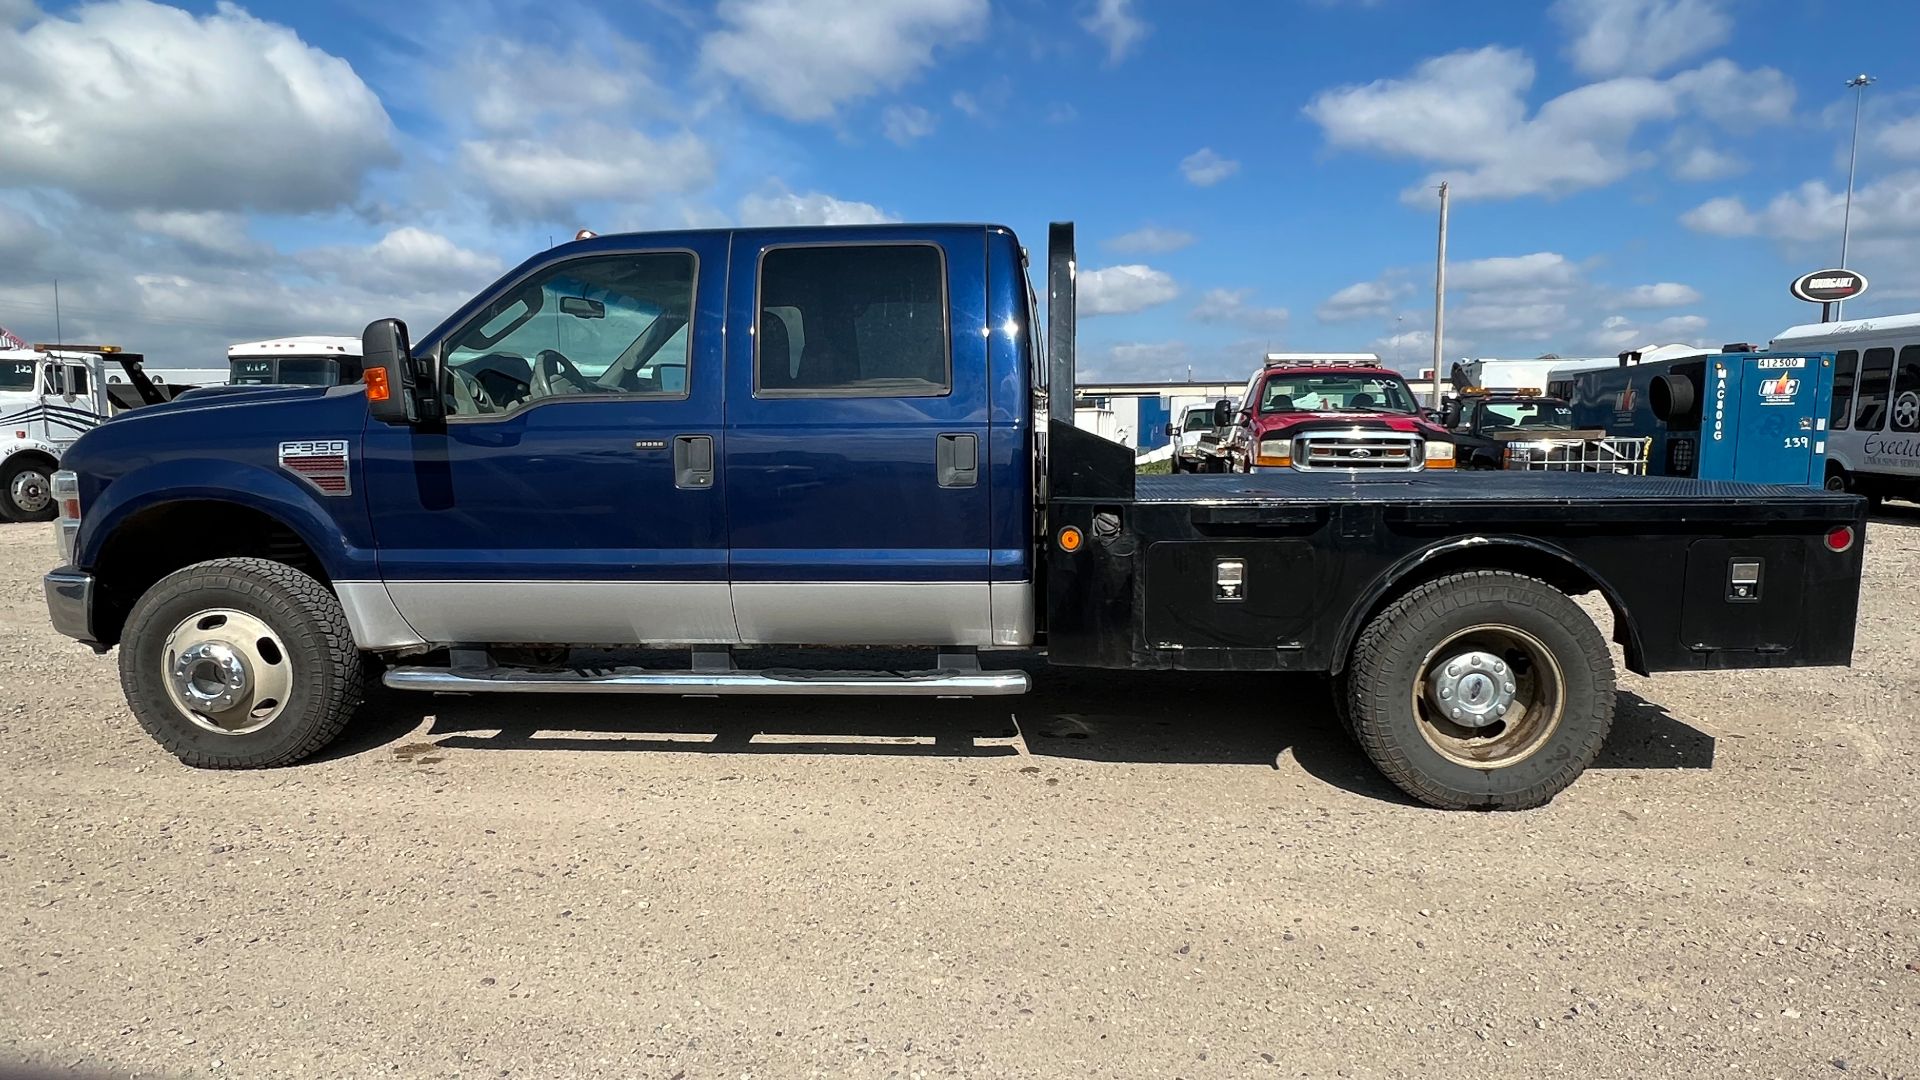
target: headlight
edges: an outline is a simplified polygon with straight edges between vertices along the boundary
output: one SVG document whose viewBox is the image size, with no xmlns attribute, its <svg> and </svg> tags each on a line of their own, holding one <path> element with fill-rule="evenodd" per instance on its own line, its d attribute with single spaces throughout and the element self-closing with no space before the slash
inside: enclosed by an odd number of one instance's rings
<svg viewBox="0 0 1920 1080">
<path fill-rule="evenodd" d="M 1427 468 L 1451 468 L 1455 466 L 1455 445 L 1449 442 L 1429 440 L 1425 442 L 1425 464 Z"/>
<path fill-rule="evenodd" d="M 1258 445 L 1256 465 L 1263 467 L 1292 467 L 1291 449 L 1292 439 L 1285 437 L 1262 439 Z"/>
</svg>

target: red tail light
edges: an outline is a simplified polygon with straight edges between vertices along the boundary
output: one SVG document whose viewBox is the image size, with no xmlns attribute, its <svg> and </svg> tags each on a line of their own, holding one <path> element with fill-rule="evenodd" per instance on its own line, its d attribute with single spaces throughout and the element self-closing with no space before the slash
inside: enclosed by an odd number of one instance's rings
<svg viewBox="0 0 1920 1080">
<path fill-rule="evenodd" d="M 1853 526 L 1838 526 L 1829 531 L 1825 537 L 1825 542 L 1830 551 L 1837 553 L 1843 553 L 1851 549 L 1855 543 L 1856 535 Z"/>
</svg>

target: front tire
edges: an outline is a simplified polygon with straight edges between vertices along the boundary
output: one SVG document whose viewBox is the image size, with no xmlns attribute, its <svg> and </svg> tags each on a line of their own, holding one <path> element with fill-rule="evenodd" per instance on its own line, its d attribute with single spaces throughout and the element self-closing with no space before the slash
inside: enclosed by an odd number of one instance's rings
<svg viewBox="0 0 1920 1080">
<path fill-rule="evenodd" d="M 261 768 L 292 764 L 332 743 L 365 697 L 365 673 L 338 599 L 311 576 L 284 564 L 253 558 L 228 558 L 195 564 L 162 578 L 136 602 L 126 624 L 118 660 L 123 688 L 136 719 L 156 741 L 190 767 L 229 769 Z"/>
<path fill-rule="evenodd" d="M 18 522 L 52 521 L 56 516 L 58 508 L 52 497 L 51 478 L 54 466 L 34 452 L 26 451 L 16 454 L 0 465 L 0 519 Z"/>
<path fill-rule="evenodd" d="M 1422 803 L 1445 809 L 1523 809 L 1542 806 L 1572 783 L 1597 756 L 1611 726 L 1615 704 L 1615 674 L 1610 653 L 1596 626 L 1571 599 L 1542 581 L 1508 572 L 1476 571 L 1447 576 L 1417 588 L 1393 603 L 1368 624 L 1354 648 L 1346 681 L 1352 729 L 1364 752 L 1391 782 Z"/>
</svg>

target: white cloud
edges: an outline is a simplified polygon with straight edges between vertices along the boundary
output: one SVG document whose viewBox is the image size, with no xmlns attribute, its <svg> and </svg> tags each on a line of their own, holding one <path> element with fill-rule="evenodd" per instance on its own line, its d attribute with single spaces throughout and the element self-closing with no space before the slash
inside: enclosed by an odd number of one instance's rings
<svg viewBox="0 0 1920 1080">
<path fill-rule="evenodd" d="M 1400 282 L 1362 281 L 1338 290 L 1317 308 L 1316 315 L 1321 321 L 1332 322 L 1347 321 L 1365 318 L 1381 318 L 1392 314 L 1395 301 L 1409 290 L 1410 286 Z"/>
<path fill-rule="evenodd" d="M 1537 252 L 1518 256 L 1492 257 L 1450 264 L 1448 268 L 1448 288 L 1464 291 L 1496 291 L 1510 296 L 1530 290 L 1569 288 L 1577 284 L 1580 277 L 1579 268 L 1562 254 L 1551 252 Z"/>
<path fill-rule="evenodd" d="M 171 239 L 208 254 L 226 257 L 243 257 L 264 250 L 249 237 L 247 218 L 239 213 L 216 211 L 160 211 L 140 210 L 130 215 L 133 226 L 142 232 Z"/>
<path fill-rule="evenodd" d="M 1731 196 L 1713 198 L 1684 213 L 1680 219 L 1683 224 L 1694 231 L 1725 237 L 1752 235 L 1758 228 L 1757 223 L 1740 198 Z"/>
<path fill-rule="evenodd" d="M 1717 0 L 1558 0 L 1551 11 L 1572 37 L 1567 51 L 1577 69 L 1590 75 L 1654 74 L 1684 59 L 1722 44 L 1731 35 L 1732 23 Z"/>
<path fill-rule="evenodd" d="M 1535 76 L 1534 64 L 1518 50 L 1490 47 L 1433 58 L 1419 65 L 1411 77 L 1337 88 L 1317 95 L 1304 109 L 1334 146 L 1416 158 L 1447 166 L 1402 194 L 1408 203 L 1427 204 L 1438 181 L 1449 180 L 1458 198 L 1508 198 L 1532 195 L 1556 196 L 1611 183 L 1646 163 L 1648 156 L 1630 149 L 1629 140 L 1644 123 L 1676 115 L 1676 91 L 1661 81 L 1632 77 L 1584 85 L 1545 102 L 1529 119 L 1524 97 Z"/>
<path fill-rule="evenodd" d="M 393 229 L 369 247 L 325 247 L 297 253 L 294 260 L 313 273 L 377 292 L 453 292 L 468 295 L 479 292 L 503 271 L 502 261 L 496 256 L 462 248 L 445 236 L 415 227 L 407 226 Z"/>
<path fill-rule="evenodd" d="M 1743 66 L 1720 57 L 1694 69 L 1674 75 L 1667 83 L 1703 117 L 1723 127 L 1743 131 L 1769 124 L 1785 123 L 1790 120 L 1797 93 L 1789 79 L 1776 68 Z"/>
<path fill-rule="evenodd" d="M 1920 159 L 1920 115 L 1915 115 L 1884 126 L 1873 137 L 1873 145 L 1888 156 L 1905 159 Z"/>
<path fill-rule="evenodd" d="M 392 126 L 378 98 L 344 60 L 308 45 L 291 29 L 261 20 L 226 2 L 204 17 L 142 0 L 114 0 L 75 8 L 67 17 L 25 14 L 25 23 L 0 23 L 0 184 L 58 187 L 95 204 L 123 208 L 305 212 L 353 202 L 368 171 L 395 161 Z"/>
<path fill-rule="evenodd" d="M 900 219 L 870 203 L 842 200 L 820 192 L 796 194 L 781 187 L 769 192 L 750 194 L 739 201 L 740 224 L 748 226 L 860 225 L 894 222 Z"/>
<path fill-rule="evenodd" d="M 1698 303 L 1703 297 L 1697 289 L 1681 283 L 1662 282 L 1653 284 L 1636 286 L 1626 290 L 1617 298 L 1618 305 L 1625 308 L 1652 308 L 1682 306 Z"/>
<path fill-rule="evenodd" d="M 1012 102 L 1014 89 L 1011 79 L 1004 76 L 999 76 L 989 81 L 976 91 L 962 90 L 953 93 L 950 100 L 955 109 L 970 119 L 991 126 L 997 123 Z"/>
<path fill-rule="evenodd" d="M 647 74 L 654 64 L 641 46 L 616 36 L 595 39 L 604 56 L 577 45 L 564 52 L 505 38 L 485 38 L 463 55 L 441 87 L 441 96 L 452 112 L 463 113 L 483 132 L 525 133 L 554 116 L 601 115 L 626 111 L 633 103 L 661 95 Z"/>
<path fill-rule="evenodd" d="M 1644 126 L 1688 114 L 1738 132 L 1789 120 L 1795 97 L 1791 83 L 1775 68 L 1745 68 L 1722 58 L 1664 80 L 1628 75 L 1579 86 L 1547 101 L 1528 116 L 1527 96 L 1537 75 L 1533 62 L 1516 49 L 1490 47 L 1433 58 L 1417 66 L 1410 76 L 1324 91 L 1309 102 L 1305 114 L 1321 126 L 1330 145 L 1429 162 L 1440 168 L 1402 195 L 1410 204 L 1427 205 L 1438 181 L 1449 180 L 1456 198 L 1553 197 L 1612 183 L 1657 160 L 1632 144 Z M 1684 179 L 1708 179 L 1737 172 L 1738 160 L 1691 140 L 1667 148 L 1673 171 Z"/>
<path fill-rule="evenodd" d="M 1669 144 L 1670 172 L 1676 178 L 1689 181 L 1709 181 L 1739 174 L 1747 169 L 1746 160 L 1702 143 L 1679 145 L 1677 141 Z"/>
<path fill-rule="evenodd" d="M 1129 264 L 1081 272 L 1078 278 L 1076 303 L 1078 314 L 1091 316 L 1134 313 L 1169 301 L 1179 293 L 1178 285 L 1169 274 L 1141 264 Z"/>
<path fill-rule="evenodd" d="M 1224 157 L 1210 148 L 1203 148 L 1184 158 L 1179 167 L 1188 182 L 1201 187 L 1210 187 L 1238 173 L 1241 167 L 1240 161 Z"/>
<path fill-rule="evenodd" d="M 1146 226 L 1112 238 L 1105 242 L 1104 247 L 1117 253 L 1162 254 L 1186 248 L 1195 242 L 1195 235 L 1183 230 L 1150 226 Z"/>
<path fill-rule="evenodd" d="M 563 125 L 538 135 L 510 136 L 471 140 L 460 144 L 460 165 L 476 180 L 498 211 L 510 216 L 557 220 L 574 211 L 575 204 L 584 200 L 637 201 L 692 191 L 708 184 L 714 173 L 713 158 L 705 143 L 688 131 L 655 138 L 637 130 L 590 122 Z"/>
<path fill-rule="evenodd" d="M 1729 196 L 1712 199 L 1683 214 L 1682 223 L 1695 231 L 1718 236 L 1758 235 L 1794 244 L 1837 243 L 1843 227 L 1845 188 L 1830 188 L 1823 180 L 1812 180 L 1779 194 L 1758 210 L 1749 210 L 1742 198 Z M 1855 188 L 1850 225 L 1856 248 L 1863 242 L 1890 244 L 1920 236 L 1920 169 L 1890 174 Z"/>
<path fill-rule="evenodd" d="M 1134 0 L 1095 0 L 1094 9 L 1081 19 L 1082 26 L 1106 46 L 1108 64 L 1119 64 L 1150 31 L 1150 27 L 1133 12 Z"/>
<path fill-rule="evenodd" d="M 898 89 L 932 63 L 935 47 L 961 45 L 983 36 L 989 20 L 988 0 L 908 0 L 850 5 L 838 0 L 721 0 L 716 14 L 725 25 L 702 41 L 701 56 L 705 67 L 734 79 L 768 110 L 795 121 L 829 120 L 841 105 L 887 89 Z"/>
<path fill-rule="evenodd" d="M 1585 334 L 1585 341 L 1591 350 L 1601 355 L 1614 354 L 1632 349 L 1665 344 L 1683 344 L 1704 346 L 1704 334 L 1709 324 L 1705 317 L 1693 314 L 1674 316 L 1643 325 L 1623 315 L 1615 314 L 1603 319 L 1599 326 Z"/>
<path fill-rule="evenodd" d="M 1205 292 L 1191 314 L 1195 321 L 1236 325 L 1250 330 L 1268 332 L 1276 331 L 1287 323 L 1290 315 L 1286 308 L 1260 306 L 1250 302 L 1253 290 L 1249 288 L 1235 289 L 1215 288 Z"/>
<path fill-rule="evenodd" d="M 1696 344 L 1700 342 L 1700 336 L 1708 325 L 1708 319 L 1699 315 L 1680 315 L 1663 319 L 1652 325 L 1653 336 L 1658 339 Z"/>
<path fill-rule="evenodd" d="M 1541 339 L 1568 329 L 1573 325 L 1567 306 L 1562 303 L 1550 302 L 1515 304 L 1496 301 L 1467 304 L 1447 312 L 1447 330 L 1474 334 L 1499 334 L 1511 339 Z"/>
<path fill-rule="evenodd" d="M 905 146 L 932 133 L 937 124 L 932 113 L 924 107 L 909 105 L 891 105 L 883 111 L 881 118 L 883 135 L 898 145 Z"/>
<path fill-rule="evenodd" d="M 499 219 L 540 220 L 578 226 L 582 203 L 639 204 L 700 189 L 713 179 L 715 158 L 704 140 L 686 130 L 667 127 L 652 133 L 639 126 L 650 115 L 665 117 L 674 110 L 646 73 L 651 61 L 643 47 L 613 34 L 596 35 L 592 50 L 579 46 L 565 52 L 513 42 L 489 42 L 471 49 L 442 79 L 440 95 L 460 137 L 456 153 L 462 180 L 479 192 Z"/>
</svg>

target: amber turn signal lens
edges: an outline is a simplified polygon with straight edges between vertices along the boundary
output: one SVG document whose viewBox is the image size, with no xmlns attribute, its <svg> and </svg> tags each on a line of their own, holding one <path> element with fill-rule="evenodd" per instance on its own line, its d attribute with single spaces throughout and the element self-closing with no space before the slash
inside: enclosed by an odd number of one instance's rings
<svg viewBox="0 0 1920 1080">
<path fill-rule="evenodd" d="M 367 388 L 367 396 L 370 401 L 387 401 L 391 394 L 388 371 L 383 367 L 371 367 L 364 372 L 364 382 Z"/>
<path fill-rule="evenodd" d="M 1075 527 L 1069 526 L 1060 530 L 1057 537 L 1058 546 L 1064 551 L 1071 553 L 1080 549 L 1084 539 L 1080 530 Z"/>
</svg>

